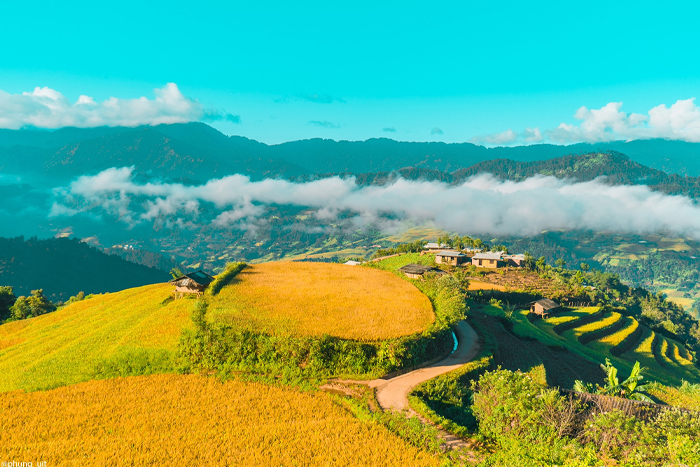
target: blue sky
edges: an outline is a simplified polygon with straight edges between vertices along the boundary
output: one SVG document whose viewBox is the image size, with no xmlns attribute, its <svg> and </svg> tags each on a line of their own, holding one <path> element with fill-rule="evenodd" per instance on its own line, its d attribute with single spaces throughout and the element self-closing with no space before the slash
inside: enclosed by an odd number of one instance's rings
<svg viewBox="0 0 700 467">
<path fill-rule="evenodd" d="M 493 144 L 513 144 L 551 140 L 566 142 L 611 138 L 666 137 L 689 140 L 700 139 L 700 112 L 694 102 L 671 108 L 675 102 L 696 97 L 700 88 L 700 61 L 696 59 L 700 35 L 696 22 L 700 8 L 697 2 L 399 2 L 199 2 L 33 2 L 31 8 L 18 2 L 5 3 L 0 21 L 0 87 L 0 123 L 19 121 L 16 96 L 43 86 L 59 92 L 72 104 L 84 94 L 99 103 L 111 97 L 154 99 L 154 91 L 174 82 L 184 98 L 197 101 L 207 112 L 186 114 L 196 120 L 211 112 L 239 117 L 209 122 L 227 134 L 239 134 L 270 143 L 313 137 L 357 140 L 383 136 L 401 140 L 458 142 L 471 140 Z M 596 109 L 621 102 L 599 114 L 582 111 L 574 118 L 579 108 Z M 526 128 L 537 129 L 542 135 L 528 139 Z M 563 123 L 571 126 L 564 134 L 553 131 Z M 24 122 L 44 121 L 26 117 L 32 106 L 21 114 Z M 655 114 L 649 110 L 662 104 L 668 107 Z M 81 119 L 113 124 L 107 119 Z M 646 118 L 629 117 L 633 112 Z"/>
</svg>

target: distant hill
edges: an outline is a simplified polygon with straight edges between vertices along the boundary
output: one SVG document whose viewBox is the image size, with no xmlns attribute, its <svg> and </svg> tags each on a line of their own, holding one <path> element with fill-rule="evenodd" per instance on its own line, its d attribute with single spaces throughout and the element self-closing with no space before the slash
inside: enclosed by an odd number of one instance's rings
<svg viewBox="0 0 700 467">
<path fill-rule="evenodd" d="M 663 172 L 694 176 L 700 175 L 700 144 L 661 140 L 646 140 L 589 144 L 585 143 L 566 146 L 543 144 L 529 146 L 488 148 L 470 143 L 400 142 L 384 138 L 375 138 L 358 142 L 317 139 L 294 141 L 276 145 L 269 145 L 238 136 L 227 136 L 203 123 L 190 123 L 128 128 L 66 128 L 52 132 L 35 130 L 0 130 L 0 175 L 19 175 L 27 179 L 39 178 L 63 183 L 80 175 L 95 173 L 110 167 L 135 166 L 138 174 L 187 183 L 200 183 L 212 178 L 238 173 L 246 174 L 255 179 L 270 177 L 293 177 L 331 173 L 353 173 L 357 174 L 387 172 L 408 168 L 453 173 L 489 160 L 506 159 L 518 162 L 542 161 L 564 156 L 595 152 L 615 151 L 626 154 L 633 161 Z"/>
<path fill-rule="evenodd" d="M 106 254 L 76 239 L 61 238 L 41 240 L 19 238 L 0 238 L 0 285 L 13 285 L 15 296 L 28 295 L 32 289 L 43 289 L 46 296 L 53 301 L 64 301 L 81 291 L 88 293 L 114 292 L 128 288 L 169 281 L 170 277 L 166 272 L 130 262 L 117 256 Z"/>
</svg>

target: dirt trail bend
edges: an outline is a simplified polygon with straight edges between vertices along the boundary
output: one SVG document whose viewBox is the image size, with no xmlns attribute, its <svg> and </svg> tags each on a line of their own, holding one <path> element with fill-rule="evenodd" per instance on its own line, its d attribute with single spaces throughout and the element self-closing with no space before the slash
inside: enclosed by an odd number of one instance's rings
<svg viewBox="0 0 700 467">
<path fill-rule="evenodd" d="M 457 349 L 445 359 L 433 364 L 393 378 L 387 379 L 382 378 L 369 381 L 338 380 L 337 383 L 345 383 L 364 384 L 376 389 L 376 395 L 377 401 L 383 410 L 392 410 L 401 411 L 410 409 L 407 396 L 414 387 L 430 379 L 458 368 L 472 360 L 479 351 L 478 336 L 471 326 L 465 321 L 461 321 L 455 326 L 454 331 L 457 338 Z"/>
<path fill-rule="evenodd" d="M 479 351 L 478 336 L 471 326 L 465 321 L 460 321 L 454 329 L 457 339 L 458 345 L 456 350 L 446 358 L 432 365 L 386 380 L 379 379 L 370 382 L 370 386 L 377 388 L 376 397 L 379 404 L 384 410 L 394 410 L 401 411 L 410 409 L 407 395 L 416 386 L 439 375 L 455 370 L 473 359 Z"/>
</svg>

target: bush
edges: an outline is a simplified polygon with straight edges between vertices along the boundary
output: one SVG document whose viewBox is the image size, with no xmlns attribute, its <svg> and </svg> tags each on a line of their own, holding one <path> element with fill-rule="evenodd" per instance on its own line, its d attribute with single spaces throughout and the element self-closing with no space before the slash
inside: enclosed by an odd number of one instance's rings
<svg viewBox="0 0 700 467">
<path fill-rule="evenodd" d="M 224 286 L 228 285 L 247 265 L 246 263 L 242 262 L 228 263 L 227 265 L 222 273 L 218 274 L 214 280 L 210 285 L 208 289 L 209 293 L 213 296 L 218 294 Z"/>
</svg>

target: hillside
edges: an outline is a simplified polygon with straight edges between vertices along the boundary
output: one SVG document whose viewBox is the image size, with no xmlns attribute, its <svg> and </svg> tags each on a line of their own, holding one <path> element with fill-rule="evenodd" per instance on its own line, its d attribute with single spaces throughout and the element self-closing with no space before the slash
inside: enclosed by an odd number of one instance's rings
<svg viewBox="0 0 700 467">
<path fill-rule="evenodd" d="M 0 325 L 0 391 L 23 390 L 42 390 L 89 380 L 100 377 L 133 372 L 172 371 L 172 358 L 183 329 L 191 326 L 192 300 L 169 300 L 173 289 L 170 284 L 156 284 L 98 296 L 74 303 L 56 311 L 42 316 Z"/>
<path fill-rule="evenodd" d="M 44 392 L 0 394 L 0 409 L 4 415 L 1 451 L 6 458 L 50 459 L 52 463 L 63 465 L 77 462 L 100 465 L 128 465 L 180 464 L 203 465 L 261 465 L 392 466 L 397 465 L 438 466 L 437 459 L 393 434 L 386 428 L 370 420 L 357 418 L 326 393 L 303 393 L 297 390 L 235 381 L 221 382 L 213 378 L 190 375 L 159 375 L 90 382 Z"/>
<path fill-rule="evenodd" d="M 46 296 L 54 301 L 64 301 L 81 291 L 87 294 L 96 293 L 114 292 L 133 287 L 168 281 L 170 277 L 167 272 L 133 263 L 113 255 L 108 255 L 76 239 L 61 238 L 39 240 L 35 238 L 0 238 L 0 285 L 13 286 L 15 295 L 28 295 L 33 289 L 43 289 Z"/>
</svg>

